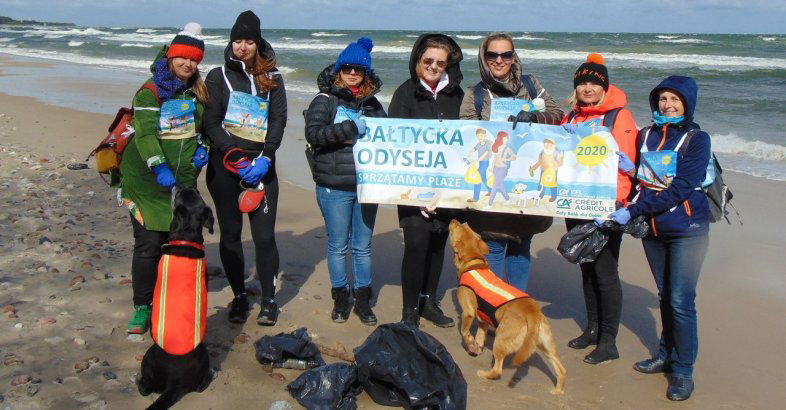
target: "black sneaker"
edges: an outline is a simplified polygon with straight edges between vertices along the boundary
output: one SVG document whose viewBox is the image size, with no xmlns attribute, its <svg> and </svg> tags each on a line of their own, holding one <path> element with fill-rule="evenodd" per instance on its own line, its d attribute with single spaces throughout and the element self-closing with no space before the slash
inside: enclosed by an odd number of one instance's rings
<svg viewBox="0 0 786 410">
<path fill-rule="evenodd" d="M 445 328 L 454 326 L 455 324 L 453 319 L 445 315 L 438 305 L 433 300 L 431 297 L 426 297 L 420 312 L 421 317 L 431 322 L 436 326 Z"/>
<path fill-rule="evenodd" d="M 690 376 L 678 375 L 673 375 L 670 379 L 667 391 L 667 399 L 674 401 L 683 401 L 689 399 L 694 389 L 694 384 L 692 379 Z"/>
<path fill-rule="evenodd" d="M 279 311 L 277 304 L 273 298 L 263 298 L 262 300 L 260 312 L 257 317 L 257 324 L 264 326 L 272 326 L 276 324 L 277 318 Z"/>
<path fill-rule="evenodd" d="M 236 296 L 235 296 L 231 303 L 229 312 L 228 317 L 229 322 L 236 323 L 245 323 L 247 319 L 249 311 L 249 306 L 246 294 L 242 293 Z"/>
</svg>

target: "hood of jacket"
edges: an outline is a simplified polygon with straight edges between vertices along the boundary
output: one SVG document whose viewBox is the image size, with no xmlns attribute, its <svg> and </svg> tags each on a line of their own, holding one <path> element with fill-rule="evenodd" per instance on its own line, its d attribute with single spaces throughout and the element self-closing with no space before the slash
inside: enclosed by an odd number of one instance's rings
<svg viewBox="0 0 786 410">
<path fill-rule="evenodd" d="M 693 121 L 695 108 L 697 102 L 698 88 L 697 84 L 693 78 L 684 76 L 670 76 L 662 81 L 659 85 L 652 90 L 649 97 L 650 105 L 652 111 L 658 111 L 658 95 L 661 90 L 669 90 L 674 92 L 681 96 L 685 109 L 684 120 L 677 124 L 679 126 L 685 125 L 695 122 Z"/>
<path fill-rule="evenodd" d="M 455 87 L 460 87 L 460 83 L 463 79 L 460 67 L 460 63 L 463 59 L 463 54 L 458 44 L 450 37 L 443 34 L 433 33 L 426 33 L 417 38 L 413 46 L 411 53 L 409 65 L 411 78 L 414 82 L 419 84 L 420 80 L 416 71 L 416 67 L 419 61 L 418 51 L 424 41 L 430 38 L 444 38 L 449 42 L 453 50 L 448 57 L 448 65 L 445 70 L 449 77 L 449 83 L 443 91 L 448 92 L 452 91 Z"/>
<path fill-rule="evenodd" d="M 515 50 L 508 81 L 501 81 L 495 78 L 491 72 L 485 60 L 484 55 L 491 40 L 487 37 L 480 45 L 478 55 L 478 60 L 479 70 L 482 82 L 490 91 L 496 95 L 507 96 L 517 96 L 522 87 L 523 66 Z M 512 45 L 513 43 L 512 38 L 509 38 Z"/>
<path fill-rule="evenodd" d="M 317 76 L 317 84 L 318 88 L 321 93 L 333 94 L 343 100 L 353 101 L 355 98 L 351 91 L 345 87 L 340 87 L 335 84 L 335 80 L 338 73 L 332 75 L 332 70 L 335 64 L 330 64 Z M 380 91 L 382 86 L 382 82 L 372 69 L 365 74 L 370 80 L 374 88 L 372 92 L 369 96 L 363 97 L 366 99 L 374 95 Z"/>
<path fill-rule="evenodd" d="M 240 61 L 233 58 L 232 45 L 231 40 L 226 47 L 224 52 L 225 62 L 225 66 L 229 69 L 241 72 L 243 71 L 243 65 Z M 262 38 L 260 38 L 261 42 L 258 46 L 258 54 L 267 60 L 275 59 L 276 55 L 272 47 L 269 42 Z"/>
<path fill-rule="evenodd" d="M 627 97 L 625 93 L 614 85 L 610 84 L 608 89 L 605 94 L 603 101 L 600 105 L 583 106 L 577 105 L 572 108 L 575 112 L 584 114 L 588 116 L 602 115 L 613 109 L 626 107 L 627 101 Z"/>
<path fill-rule="evenodd" d="M 149 67 L 151 74 L 155 74 L 156 68 L 156 64 L 158 60 L 165 57 L 169 47 L 168 45 L 163 45 L 159 50 L 156 56 L 153 60 Z"/>
</svg>

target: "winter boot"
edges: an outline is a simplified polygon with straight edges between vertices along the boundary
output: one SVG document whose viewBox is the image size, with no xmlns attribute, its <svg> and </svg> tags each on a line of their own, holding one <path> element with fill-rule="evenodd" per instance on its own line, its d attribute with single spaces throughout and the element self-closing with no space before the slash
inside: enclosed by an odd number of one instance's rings
<svg viewBox="0 0 786 410">
<path fill-rule="evenodd" d="M 273 298 L 267 298 L 263 297 L 262 299 L 260 312 L 257 317 L 257 324 L 265 326 L 272 326 L 276 324 L 277 318 L 279 312 L 277 304 Z"/>
<path fill-rule="evenodd" d="M 357 314 L 361 321 L 364 325 L 373 326 L 377 324 L 377 318 L 372 310 L 370 306 L 370 300 L 372 296 L 372 289 L 369 287 L 362 287 L 354 290 L 354 313 Z"/>
<path fill-rule="evenodd" d="M 247 319 L 249 311 L 249 306 L 247 297 L 245 293 L 241 293 L 233 298 L 228 315 L 228 321 L 234 323 L 245 323 Z"/>
<path fill-rule="evenodd" d="M 614 336 L 602 334 L 599 339 L 597 347 L 584 358 L 585 363 L 596 365 L 611 360 L 618 359 L 619 355 L 617 350 Z"/>
<path fill-rule="evenodd" d="M 598 330 L 598 322 L 590 323 L 584 330 L 582 334 L 568 342 L 568 347 L 575 349 L 584 349 L 591 345 L 596 345 L 598 342 L 599 331 Z"/>
<path fill-rule="evenodd" d="M 348 288 L 345 287 L 331 288 L 331 295 L 334 302 L 333 311 L 332 309 L 331 316 L 332 320 L 337 323 L 343 323 L 347 321 L 350 310 L 350 306 L 349 302 L 350 294 Z"/>
<path fill-rule="evenodd" d="M 402 318 L 401 322 L 414 327 L 417 328 L 419 327 L 419 321 L 420 317 L 418 313 L 418 308 L 403 308 L 402 314 Z"/>
<path fill-rule="evenodd" d="M 445 315 L 438 305 L 435 302 L 432 297 L 426 296 L 421 299 L 422 305 L 420 312 L 420 316 L 436 325 L 436 326 L 445 328 L 454 326 L 455 324 L 453 319 Z"/>
</svg>

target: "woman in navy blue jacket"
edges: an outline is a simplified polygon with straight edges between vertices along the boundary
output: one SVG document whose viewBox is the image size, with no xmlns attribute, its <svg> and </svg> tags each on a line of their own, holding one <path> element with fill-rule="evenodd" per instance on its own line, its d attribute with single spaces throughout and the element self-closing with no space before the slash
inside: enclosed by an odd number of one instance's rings
<svg viewBox="0 0 786 410">
<path fill-rule="evenodd" d="M 635 202 L 609 216 L 620 224 L 641 215 L 645 216 L 650 226 L 650 234 L 643 239 L 643 247 L 658 288 L 663 329 L 658 352 L 655 357 L 635 363 L 634 369 L 643 373 L 672 373 L 666 396 L 671 400 L 684 400 L 689 398 L 693 390 L 692 372 L 698 349 L 697 316 L 695 306 L 696 287 L 700 271 L 708 248 L 709 218 L 709 205 L 705 194 L 701 189 L 711 155 L 710 138 L 693 120 L 697 97 L 697 84 L 691 77 L 671 76 L 662 81 L 650 94 L 650 104 L 653 111 L 654 124 L 641 130 L 639 134 L 640 156 L 637 178 L 639 194 Z"/>
</svg>

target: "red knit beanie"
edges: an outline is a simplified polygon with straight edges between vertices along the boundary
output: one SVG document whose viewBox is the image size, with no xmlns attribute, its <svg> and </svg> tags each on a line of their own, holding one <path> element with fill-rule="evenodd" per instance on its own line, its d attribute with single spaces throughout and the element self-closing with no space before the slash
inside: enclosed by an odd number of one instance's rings
<svg viewBox="0 0 786 410">
<path fill-rule="evenodd" d="M 179 32 L 172 41 L 165 57 L 170 58 L 179 57 L 189 59 L 197 62 L 201 62 L 204 56 L 204 42 L 201 37 L 201 27 L 198 23 L 190 22 L 185 25 L 182 31 Z"/>
</svg>

